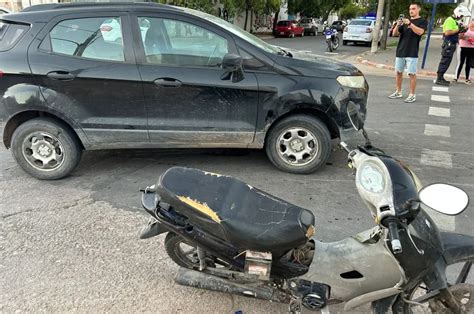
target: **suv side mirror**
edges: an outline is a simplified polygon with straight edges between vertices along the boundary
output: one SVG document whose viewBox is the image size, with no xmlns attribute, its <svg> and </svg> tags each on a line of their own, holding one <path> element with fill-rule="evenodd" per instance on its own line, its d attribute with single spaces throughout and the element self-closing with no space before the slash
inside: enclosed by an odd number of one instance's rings
<svg viewBox="0 0 474 314">
<path fill-rule="evenodd" d="M 241 56 L 234 54 L 226 54 L 223 59 L 222 64 L 222 68 L 230 72 L 232 72 L 236 71 L 240 69 L 243 61 Z"/>
<path fill-rule="evenodd" d="M 242 68 L 243 60 L 241 56 L 234 54 L 226 54 L 223 59 L 222 62 L 222 67 L 225 71 L 225 73 L 221 76 L 221 80 L 227 80 L 231 79 L 233 83 L 241 81 L 244 79 L 243 69 Z"/>
</svg>

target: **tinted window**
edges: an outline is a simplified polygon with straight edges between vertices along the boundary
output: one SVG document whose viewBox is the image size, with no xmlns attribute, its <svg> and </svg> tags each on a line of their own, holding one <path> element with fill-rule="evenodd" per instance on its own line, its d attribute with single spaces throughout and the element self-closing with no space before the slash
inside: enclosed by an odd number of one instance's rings
<svg viewBox="0 0 474 314">
<path fill-rule="evenodd" d="M 103 17 L 99 18 L 90 18 L 66 20 L 59 23 L 51 30 L 49 39 L 51 47 L 51 51 L 56 53 L 92 59 L 115 61 L 124 61 L 123 45 L 121 25 L 121 21 L 119 17 L 112 17 L 106 18 Z"/>
<path fill-rule="evenodd" d="M 11 49 L 20 39 L 23 35 L 29 28 L 29 27 L 25 25 L 5 23 L 0 22 L 0 51 L 5 51 Z"/>
<path fill-rule="evenodd" d="M 350 25 L 354 25 L 369 26 L 371 25 L 372 21 L 359 20 L 355 20 L 351 22 Z"/>
<path fill-rule="evenodd" d="M 303 19 L 302 18 L 301 23 L 312 23 L 312 20 L 310 19 Z"/>
<path fill-rule="evenodd" d="M 156 18 L 140 17 L 138 21 L 147 62 L 155 64 L 186 66 L 195 66 L 216 67 L 221 65 L 223 57 L 228 53 L 228 43 L 226 39 L 208 30 L 195 25 L 180 21 L 167 19 Z"/>
<path fill-rule="evenodd" d="M 289 22 L 287 21 L 281 21 L 279 22 L 278 22 L 277 26 L 288 26 L 289 24 Z"/>
</svg>

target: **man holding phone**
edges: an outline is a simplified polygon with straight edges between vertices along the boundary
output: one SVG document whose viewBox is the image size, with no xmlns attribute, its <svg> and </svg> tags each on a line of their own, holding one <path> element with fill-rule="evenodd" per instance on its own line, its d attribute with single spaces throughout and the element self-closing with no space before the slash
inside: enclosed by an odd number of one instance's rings
<svg viewBox="0 0 474 314">
<path fill-rule="evenodd" d="M 400 15 L 398 23 L 394 30 L 394 36 L 400 36 L 400 37 L 397 47 L 395 64 L 396 76 L 396 91 L 388 96 L 390 99 L 403 98 L 402 89 L 403 73 L 406 67 L 410 80 L 410 91 L 408 96 L 403 102 L 412 103 L 416 101 L 416 96 L 415 92 L 416 88 L 416 77 L 419 49 L 419 44 L 422 36 L 425 32 L 428 25 L 427 21 L 420 17 L 421 4 L 415 3 L 411 3 L 409 9 L 410 19 L 405 18 L 403 14 Z"/>
</svg>

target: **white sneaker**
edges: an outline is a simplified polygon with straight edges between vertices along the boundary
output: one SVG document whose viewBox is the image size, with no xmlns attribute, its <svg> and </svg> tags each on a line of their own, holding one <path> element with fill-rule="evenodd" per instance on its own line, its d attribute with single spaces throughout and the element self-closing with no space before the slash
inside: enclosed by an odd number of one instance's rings
<svg viewBox="0 0 474 314">
<path fill-rule="evenodd" d="M 409 96 L 403 101 L 406 103 L 412 103 L 416 101 L 416 95 L 414 94 L 409 94 Z"/>
<path fill-rule="evenodd" d="M 389 95 L 388 98 L 392 99 L 401 98 L 403 97 L 402 93 L 398 92 L 400 91 L 395 91 L 395 92 Z"/>
</svg>

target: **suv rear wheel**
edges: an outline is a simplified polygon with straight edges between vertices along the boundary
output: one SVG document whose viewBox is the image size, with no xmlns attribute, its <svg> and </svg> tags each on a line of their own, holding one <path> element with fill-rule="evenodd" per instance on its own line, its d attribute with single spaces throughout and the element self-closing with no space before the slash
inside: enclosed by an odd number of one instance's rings
<svg viewBox="0 0 474 314">
<path fill-rule="evenodd" d="M 267 138 L 265 147 L 267 155 L 271 162 L 278 168 L 283 171 L 292 173 L 305 174 L 312 173 L 326 163 L 331 151 L 331 137 L 328 129 L 322 121 L 314 117 L 305 115 L 295 115 L 286 118 L 277 123 L 270 131 Z"/>
<path fill-rule="evenodd" d="M 37 178 L 49 180 L 62 178 L 66 176 L 76 167 L 80 160 L 82 152 L 79 142 L 75 134 L 65 124 L 50 118 L 42 118 L 44 117 L 30 120 L 20 125 L 14 132 L 12 136 L 11 145 L 13 156 L 24 171 Z"/>
</svg>

